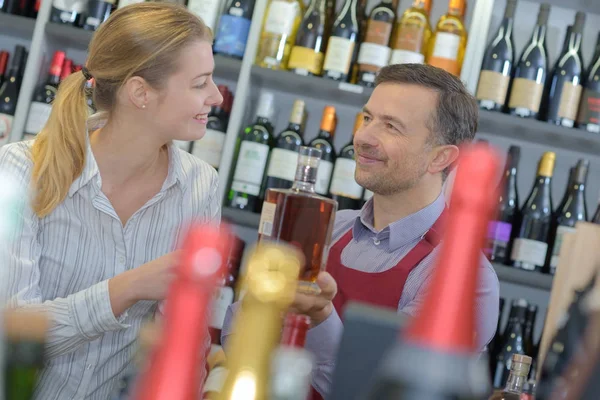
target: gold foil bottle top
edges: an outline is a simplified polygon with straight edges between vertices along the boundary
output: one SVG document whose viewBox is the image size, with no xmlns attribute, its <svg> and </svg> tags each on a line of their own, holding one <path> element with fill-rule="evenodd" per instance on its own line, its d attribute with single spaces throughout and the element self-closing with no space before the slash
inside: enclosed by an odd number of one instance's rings
<svg viewBox="0 0 600 400">
<path fill-rule="evenodd" d="M 355 135 L 358 130 L 362 127 L 364 120 L 364 116 L 362 112 L 358 112 L 356 116 L 353 130 L 353 136 Z"/>
<path fill-rule="evenodd" d="M 329 132 L 332 136 L 334 134 L 337 124 L 336 111 L 335 107 L 331 106 L 326 106 L 323 111 L 323 113 L 320 128 L 323 131 Z"/>
<path fill-rule="evenodd" d="M 539 163 L 537 175 L 547 177 L 552 177 L 555 164 L 556 156 L 555 152 L 545 152 L 542 157 Z"/>
<path fill-rule="evenodd" d="M 292 109 L 290 116 L 289 122 L 294 124 L 301 125 L 303 124 L 304 120 L 305 108 L 305 104 L 304 100 L 302 100 L 298 99 L 294 101 Z"/>
<path fill-rule="evenodd" d="M 429 16 L 430 15 L 431 7 L 431 0 L 415 0 L 413 3 L 413 8 L 420 9 L 424 10 L 427 15 Z"/>
<path fill-rule="evenodd" d="M 532 362 L 532 358 L 528 356 L 519 354 L 513 354 L 511 362 L 511 370 L 513 374 L 520 376 L 527 377 L 529 373 L 530 367 Z"/>
</svg>

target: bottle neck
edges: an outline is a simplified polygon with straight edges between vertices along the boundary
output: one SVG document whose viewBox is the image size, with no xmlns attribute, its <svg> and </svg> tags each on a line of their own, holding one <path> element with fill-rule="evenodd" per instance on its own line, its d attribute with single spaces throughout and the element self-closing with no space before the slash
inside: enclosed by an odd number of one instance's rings
<svg viewBox="0 0 600 400">
<path fill-rule="evenodd" d="M 317 167 L 313 166 L 307 165 L 300 160 L 298 164 L 293 185 L 292 190 L 310 193 L 315 193 L 315 185 L 317 177 Z"/>
<path fill-rule="evenodd" d="M 524 385 L 527 379 L 527 376 L 523 376 L 516 374 L 511 371 L 508 377 L 505 388 L 505 392 L 518 393 L 522 393 Z"/>
</svg>

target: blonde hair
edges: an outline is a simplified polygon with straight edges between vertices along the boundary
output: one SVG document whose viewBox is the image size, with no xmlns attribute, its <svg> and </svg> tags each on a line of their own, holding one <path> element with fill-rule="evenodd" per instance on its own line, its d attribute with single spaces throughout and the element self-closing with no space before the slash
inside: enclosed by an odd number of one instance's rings
<svg viewBox="0 0 600 400">
<path fill-rule="evenodd" d="M 176 71 L 180 51 L 195 40 L 213 41 L 211 31 L 201 20 L 182 6 L 174 4 L 151 2 L 131 5 L 117 10 L 96 32 L 90 44 L 86 68 L 94 78 L 93 100 L 98 111 L 111 112 L 115 104 L 117 92 L 132 75 L 142 77 L 151 86 L 159 90 L 163 88 L 167 77 Z M 41 218 L 52 212 L 65 198 L 72 183 L 84 170 L 86 151 L 86 124 L 89 114 L 86 98 L 86 79 L 81 71 L 70 75 L 61 83 L 47 123 L 37 136 L 32 148 L 33 169 L 32 174 L 32 185 L 35 193 L 32 205 L 33 211 Z"/>
</svg>

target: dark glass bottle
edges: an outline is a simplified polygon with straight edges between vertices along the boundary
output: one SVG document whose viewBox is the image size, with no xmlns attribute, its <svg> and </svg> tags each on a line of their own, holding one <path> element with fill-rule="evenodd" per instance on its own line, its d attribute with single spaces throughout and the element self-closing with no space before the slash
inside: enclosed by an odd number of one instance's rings
<svg viewBox="0 0 600 400">
<path fill-rule="evenodd" d="M 577 120 L 578 127 L 593 133 L 600 133 L 600 32 L 596 44 L 595 54 L 586 73 L 585 84 Z"/>
<path fill-rule="evenodd" d="M 328 19 L 327 0 L 311 0 L 297 32 L 295 43 L 291 51 L 288 63 L 288 69 L 300 75 L 310 75 L 321 76 L 323 63 L 327 42 L 326 31 L 329 23 Z"/>
<path fill-rule="evenodd" d="M 323 111 L 320 128 L 318 135 L 310 142 L 308 146 L 317 148 L 321 150 L 322 154 L 317 174 L 317 180 L 315 184 L 315 192 L 324 196 L 328 194 L 332 173 L 336 157 L 335 149 L 333 143 L 333 139 L 335 132 L 337 122 L 336 109 L 332 106 L 326 106 Z"/>
<path fill-rule="evenodd" d="M 527 309 L 529 305 L 527 301 L 523 299 L 517 299 L 512 301 L 508 323 L 506 328 L 502 336 L 502 340 L 495 358 L 495 369 L 494 376 L 492 381 L 493 387 L 499 389 L 504 387 L 510 371 L 511 361 L 513 354 L 525 354 L 524 344 Z"/>
<path fill-rule="evenodd" d="M 100 24 L 107 20 L 111 13 L 115 5 L 112 2 L 103 0 L 88 0 L 87 7 L 85 14 L 85 17 L 83 21 L 83 29 L 94 31 L 98 28 Z"/>
<path fill-rule="evenodd" d="M 81 27 L 83 24 L 84 15 L 86 10 L 86 1 L 82 0 L 53 0 L 50 16 L 50 21 L 54 23 L 59 23 Z"/>
<path fill-rule="evenodd" d="M 323 68 L 323 77 L 342 82 L 348 82 L 351 75 L 351 67 L 358 51 L 360 35 L 360 24 L 361 20 L 360 16 L 358 0 L 346 0 L 338 14 L 333 25 L 331 35 L 329 38 Z"/>
<path fill-rule="evenodd" d="M 0 87 L 0 145 L 6 144 L 9 141 L 19 93 L 22 79 L 22 74 L 23 62 L 26 56 L 26 51 L 24 47 L 17 45 L 15 49 L 4 83 Z"/>
<path fill-rule="evenodd" d="M 495 361 L 497 353 L 500 351 L 500 345 L 502 341 L 501 323 L 504 309 L 505 302 L 504 298 L 500 297 L 499 302 L 499 310 L 497 328 L 494 336 L 492 340 L 488 346 L 488 358 L 490 374 L 490 379 L 493 379 L 493 377 L 496 365 Z"/>
<path fill-rule="evenodd" d="M 0 87 L 1 87 L 5 79 L 5 75 L 7 71 L 8 64 L 9 58 L 9 53 L 6 51 L 0 51 Z"/>
<path fill-rule="evenodd" d="M 538 309 L 537 305 L 529 304 L 527 310 L 525 321 L 524 340 L 523 346 L 525 354 L 533 358 L 537 357 L 536 356 L 536 348 L 534 340 L 534 336 L 535 324 Z"/>
<path fill-rule="evenodd" d="M 215 35 L 215 40 L 213 48 L 215 53 L 222 54 L 241 59 L 244 54 L 250 28 L 251 21 L 255 4 L 255 0 L 230 0 L 225 8 L 225 12 L 221 15 L 217 31 Z"/>
</svg>

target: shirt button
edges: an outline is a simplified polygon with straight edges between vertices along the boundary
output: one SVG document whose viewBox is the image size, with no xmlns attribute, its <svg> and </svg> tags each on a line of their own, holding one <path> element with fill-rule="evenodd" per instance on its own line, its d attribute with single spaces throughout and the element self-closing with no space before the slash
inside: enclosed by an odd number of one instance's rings
<svg viewBox="0 0 600 400">
<path fill-rule="evenodd" d="M 376 238 L 375 237 L 373 241 L 376 246 L 380 244 L 380 240 Z"/>
</svg>

